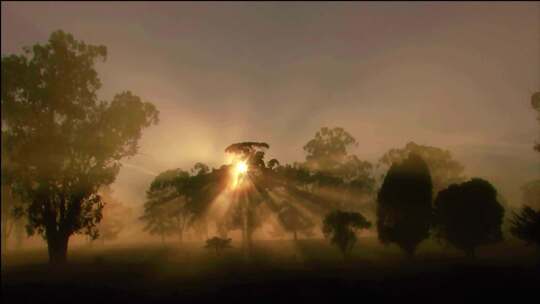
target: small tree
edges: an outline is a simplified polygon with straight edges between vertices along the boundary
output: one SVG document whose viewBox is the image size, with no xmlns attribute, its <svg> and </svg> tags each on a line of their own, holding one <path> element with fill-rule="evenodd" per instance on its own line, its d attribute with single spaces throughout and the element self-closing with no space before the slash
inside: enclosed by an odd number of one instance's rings
<svg viewBox="0 0 540 304">
<path fill-rule="evenodd" d="M 513 217 L 511 221 L 511 233 L 516 237 L 524 241 L 528 244 L 536 244 L 540 249 L 540 211 L 537 211 L 528 206 L 523 206 L 519 213 L 513 213 Z"/>
<path fill-rule="evenodd" d="M 435 217 L 434 221 L 436 236 L 441 239 L 446 241 L 457 248 L 462 250 L 471 258 L 475 258 L 475 250 L 479 245 L 494 243 L 502 240 L 502 233 L 501 229 L 504 213 L 504 209 L 498 201 L 496 189 L 488 182 L 482 179 L 474 178 L 469 181 L 459 184 L 455 184 L 440 192 L 435 201 Z"/>
<path fill-rule="evenodd" d="M 216 255 L 219 256 L 221 252 L 225 249 L 233 247 L 230 244 L 232 240 L 231 238 L 224 238 L 214 237 L 212 238 L 207 240 L 205 248 L 215 250 Z"/>
<path fill-rule="evenodd" d="M 378 195 L 377 202 L 377 227 L 379 240 L 384 244 L 391 243 L 395 243 L 399 246 L 407 253 L 409 257 L 413 256 L 418 244 L 429 236 L 429 231 L 431 219 L 432 186 L 430 174 L 428 167 L 421 157 L 415 154 L 409 154 L 408 158 L 400 163 L 394 163 L 386 175 Z"/>
<path fill-rule="evenodd" d="M 310 219 L 305 216 L 296 208 L 290 205 L 286 202 L 284 202 L 284 206 L 279 210 L 278 214 L 278 218 L 281 224 L 286 231 L 293 233 L 294 242 L 298 240 L 297 236 L 298 232 L 306 234 L 310 234 L 309 233 L 315 225 Z"/>
<path fill-rule="evenodd" d="M 343 255 L 344 259 L 347 259 L 355 244 L 357 239 L 356 235 L 356 231 L 360 229 L 367 229 L 371 227 L 371 223 L 364 218 L 360 213 L 354 212 L 348 212 L 337 210 L 330 213 L 325 217 L 322 230 L 326 238 L 328 238 L 333 245 L 337 246 Z"/>
</svg>

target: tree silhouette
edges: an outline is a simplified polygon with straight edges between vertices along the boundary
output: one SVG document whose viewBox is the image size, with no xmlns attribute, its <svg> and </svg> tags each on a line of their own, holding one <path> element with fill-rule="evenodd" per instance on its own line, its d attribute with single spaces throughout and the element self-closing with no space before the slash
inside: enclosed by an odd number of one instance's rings
<svg viewBox="0 0 540 304">
<path fill-rule="evenodd" d="M 213 182 L 214 176 L 218 175 L 215 170 L 210 173 L 205 164 L 197 163 L 191 171 L 196 175 L 191 175 L 187 172 L 180 169 L 168 170 L 160 174 L 153 180 L 147 193 L 147 201 L 145 204 L 145 212 L 141 219 L 147 223 L 146 230 L 152 234 L 164 236 L 174 234 L 182 241 L 185 231 L 196 223 L 199 231 L 203 229 L 203 219 L 199 217 L 203 212 L 208 204 L 217 194 Z"/>
<path fill-rule="evenodd" d="M 429 170 L 427 165 L 421 157 L 412 153 L 403 161 L 392 165 L 387 173 L 377 197 L 377 226 L 379 239 L 383 244 L 392 243 L 396 243 L 411 257 L 413 256 L 417 246 L 421 241 L 428 237 L 431 218 L 432 185 Z"/>
<path fill-rule="evenodd" d="M 540 247 L 540 211 L 536 211 L 528 206 L 523 206 L 519 213 L 514 213 L 511 222 L 511 233 L 516 237 L 524 241 L 528 244 L 534 244 Z"/>
<path fill-rule="evenodd" d="M 540 92 L 537 92 L 533 94 L 531 98 L 531 104 L 533 108 L 534 109 L 538 112 L 538 116 L 537 118 L 540 123 Z M 535 150 L 539 152 L 540 152 L 540 143 L 537 143 L 534 147 Z"/>
<path fill-rule="evenodd" d="M 523 199 L 523 204 L 531 207 L 536 209 L 540 209 L 540 179 L 538 179 L 527 183 L 521 187 Z"/>
<path fill-rule="evenodd" d="M 232 240 L 231 238 L 224 238 L 214 237 L 212 238 L 207 240 L 205 248 L 211 249 L 215 250 L 216 255 L 219 256 L 221 252 L 225 249 L 230 248 L 232 248 L 230 244 Z"/>
<path fill-rule="evenodd" d="M 136 154 L 142 130 L 158 121 L 158 112 L 151 103 L 145 102 L 128 91 L 115 95 L 111 102 L 97 101 L 97 92 L 101 84 L 94 66 L 95 62 L 106 57 L 107 47 L 87 44 L 62 31 L 52 32 L 47 44 L 37 44 L 30 48 L 25 48 L 22 55 L 2 56 L 1 98 L 2 126 L 6 152 L 13 164 L 12 177 L 12 187 L 26 204 L 28 223 L 27 229 L 30 234 L 38 233 L 47 240 L 50 263 L 62 263 L 66 261 L 69 237 L 75 233 L 84 233 L 96 237 L 96 224 L 101 220 L 102 201 L 97 192 L 100 187 L 113 182 L 121 166 L 120 159 Z"/>
<path fill-rule="evenodd" d="M 444 240 L 455 247 L 462 250 L 470 257 L 475 258 L 475 249 L 481 245 L 497 242 L 502 240 L 502 233 L 501 228 L 504 214 L 504 210 L 497 198 L 497 191 L 488 181 L 478 178 L 474 178 L 469 181 L 459 184 L 455 184 L 440 192 L 435 201 L 434 220 L 436 236 L 440 239 Z"/>
<path fill-rule="evenodd" d="M 347 259 L 357 240 L 356 231 L 360 229 L 367 229 L 371 227 L 371 223 L 366 220 L 360 213 L 354 212 L 347 212 L 339 210 L 335 210 L 327 215 L 324 219 L 322 230 L 326 238 L 329 238 L 331 243 L 339 248 L 339 249 L 343 255 L 344 259 Z"/>
<path fill-rule="evenodd" d="M 293 233 L 294 242 L 298 240 L 297 234 L 299 233 L 309 234 L 315 225 L 311 220 L 304 215 L 296 208 L 292 206 L 287 202 L 285 201 L 282 206 L 278 212 L 278 218 L 282 226 L 285 230 Z"/>
<path fill-rule="evenodd" d="M 452 158 L 450 151 L 431 146 L 419 145 L 413 142 L 408 142 L 404 148 L 398 149 L 391 149 L 382 156 L 379 161 L 379 164 L 388 168 L 394 163 L 398 163 L 404 160 L 412 153 L 419 155 L 426 163 L 429 169 L 433 185 L 433 194 L 435 195 L 441 190 L 446 188 L 451 184 L 464 181 L 465 179 L 463 174 L 464 170 L 464 166 Z"/>
</svg>

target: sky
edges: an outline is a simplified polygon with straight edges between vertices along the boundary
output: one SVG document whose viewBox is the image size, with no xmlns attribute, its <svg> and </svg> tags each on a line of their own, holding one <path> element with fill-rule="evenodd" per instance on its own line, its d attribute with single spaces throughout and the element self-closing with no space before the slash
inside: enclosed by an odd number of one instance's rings
<svg viewBox="0 0 540 304">
<path fill-rule="evenodd" d="M 21 47 L 46 42 L 51 32 L 61 29 L 88 43 L 104 45 L 108 48 L 107 61 L 96 65 L 103 85 L 98 96 L 108 101 L 117 93 L 128 90 L 157 106 L 160 112 L 160 124 L 144 131 L 138 155 L 126 160 L 113 187 L 119 199 L 140 206 L 144 201 L 144 193 L 153 177 L 163 170 L 177 168 L 189 169 L 198 161 L 217 167 L 225 161 L 224 147 L 238 141 L 263 141 L 270 144 L 268 155 L 284 163 L 304 160 L 303 146 L 321 126 L 343 127 L 361 143 L 351 151 L 363 159 L 375 162 L 390 148 L 402 147 L 409 141 L 448 149 L 466 168 L 467 176 L 483 177 L 493 182 L 512 206 L 520 203 L 520 185 L 540 176 L 540 156 L 531 149 L 535 141 L 540 140 L 538 122 L 530 103 L 532 93 L 540 90 L 540 2 L 484 2 L 338 3 L 334 2 L 264 3 L 87 2 L 1 2 L 1 54 L 21 53 Z"/>
</svg>

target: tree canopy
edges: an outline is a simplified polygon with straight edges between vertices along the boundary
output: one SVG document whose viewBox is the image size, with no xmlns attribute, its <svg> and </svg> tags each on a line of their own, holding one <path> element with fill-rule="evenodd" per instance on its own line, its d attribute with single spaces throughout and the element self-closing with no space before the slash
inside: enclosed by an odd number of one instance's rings
<svg viewBox="0 0 540 304">
<path fill-rule="evenodd" d="M 464 166 L 452 158 L 450 151 L 431 146 L 423 145 L 419 145 L 413 142 L 408 142 L 404 148 L 399 148 L 391 149 L 382 156 L 379 161 L 380 164 L 388 168 L 394 163 L 400 162 L 404 160 L 412 153 L 421 157 L 426 163 L 429 169 L 433 185 L 433 194 L 436 195 L 440 190 L 444 189 L 453 183 L 464 181 Z"/>
<path fill-rule="evenodd" d="M 348 212 L 339 210 L 335 210 L 327 215 L 324 219 L 322 230 L 326 238 L 329 238 L 330 242 L 339 248 L 344 257 L 347 258 L 357 241 L 356 231 L 360 229 L 367 229 L 371 227 L 371 223 L 364 218 L 360 213 L 354 212 Z"/>
<path fill-rule="evenodd" d="M 48 243 L 51 262 L 64 262 L 66 257 L 68 239 L 74 233 L 86 233 L 93 237 L 97 236 L 96 224 L 100 221 L 103 204 L 97 192 L 98 188 L 113 182 L 121 166 L 120 159 L 136 154 L 140 137 L 143 129 L 158 122 L 158 112 L 152 104 L 127 91 L 115 95 L 111 101 L 97 101 L 97 90 L 102 86 L 94 66 L 97 61 L 106 59 L 107 51 L 105 46 L 87 44 L 62 31 L 56 31 L 51 34 L 47 43 L 24 48 L 24 54 L 2 56 L 1 100 L 3 149 L 8 154 L 13 166 L 9 173 L 12 187 L 27 204 L 26 211 L 29 221 L 28 232 L 42 234 Z"/>
<path fill-rule="evenodd" d="M 377 227 L 379 240 L 383 243 L 395 243 L 401 247 L 408 255 L 412 256 L 420 242 L 428 237 L 431 220 L 431 214 L 432 210 L 431 205 L 433 188 L 429 170 L 425 161 L 418 155 L 411 153 L 406 159 L 398 163 L 393 164 L 386 175 L 377 198 Z"/>
<path fill-rule="evenodd" d="M 436 236 L 442 240 L 446 241 L 457 248 L 463 250 L 469 256 L 474 257 L 476 248 L 481 245 L 497 242 L 502 240 L 502 233 L 501 228 L 505 211 L 497 199 L 497 191 L 488 181 L 478 178 L 474 178 L 469 181 L 459 184 L 454 184 L 439 193 L 435 201 L 434 220 Z"/>
</svg>

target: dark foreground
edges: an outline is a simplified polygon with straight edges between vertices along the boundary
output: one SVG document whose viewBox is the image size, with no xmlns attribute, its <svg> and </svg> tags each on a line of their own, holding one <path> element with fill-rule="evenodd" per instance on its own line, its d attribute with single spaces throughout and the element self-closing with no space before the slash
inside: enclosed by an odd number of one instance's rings
<svg viewBox="0 0 540 304">
<path fill-rule="evenodd" d="M 344 263 L 333 250 L 320 241 L 306 241 L 295 248 L 288 241 L 260 243 L 253 261 L 246 263 L 236 248 L 220 256 L 202 250 L 198 243 L 179 247 L 120 247 L 73 251 L 69 265 L 61 269 L 52 269 L 44 261 L 43 253 L 27 252 L 12 258 L 13 263 L 2 270 L 2 303 L 112 303 L 201 303 L 205 302 L 240 303 L 280 302 L 285 303 L 336 302 L 397 301 L 410 302 L 472 302 L 484 303 L 488 300 L 535 302 L 540 296 L 540 270 L 532 252 L 510 246 L 485 249 L 485 255 L 474 262 L 461 258 L 457 253 L 428 248 L 420 252 L 416 261 L 404 260 L 394 248 L 386 249 L 370 244 L 359 249 L 350 261 Z"/>
</svg>

